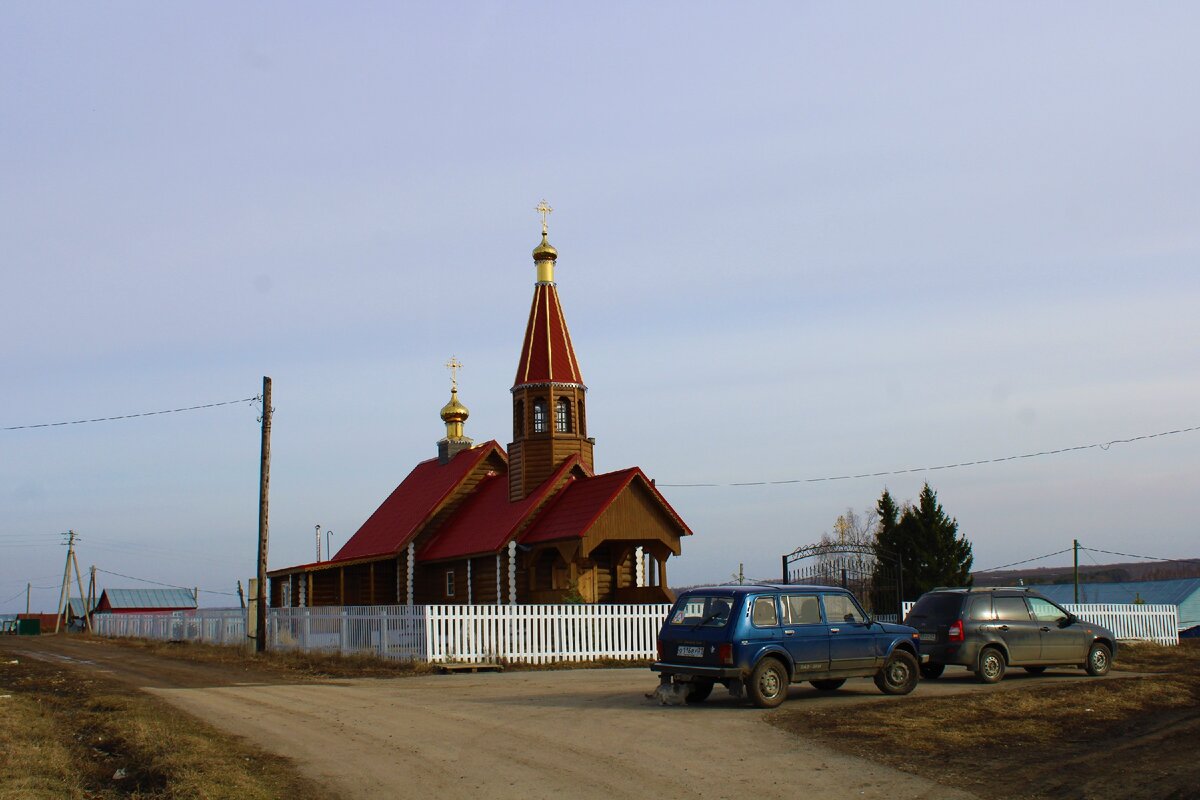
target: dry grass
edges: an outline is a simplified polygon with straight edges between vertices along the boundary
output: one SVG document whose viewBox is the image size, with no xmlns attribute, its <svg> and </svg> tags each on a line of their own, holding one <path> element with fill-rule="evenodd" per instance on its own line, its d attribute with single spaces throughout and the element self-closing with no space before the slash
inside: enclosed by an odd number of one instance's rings
<svg viewBox="0 0 1200 800">
<path fill-rule="evenodd" d="M 382 659 L 370 654 L 345 654 L 291 651 L 273 651 L 257 654 L 245 648 L 191 643 L 177 643 L 140 639 L 105 639 L 104 642 L 139 650 L 154 655 L 202 663 L 223 665 L 233 669 L 253 669 L 293 678 L 356 678 L 367 677 L 392 678 L 437 673 L 437 666 L 421 662 Z M 507 671 L 526 671 L 649 667 L 651 660 L 596 659 L 585 661 L 563 661 L 544 664 L 532 664 L 500 660 L 500 665 Z"/>
<path fill-rule="evenodd" d="M 0 700 L 0 800 L 109 800 L 113 798 L 137 798 L 141 800 L 175 800 L 185 798 L 245 798 L 251 800 L 282 798 L 329 798 L 330 792 L 297 776 L 288 760 L 259 751 L 243 741 L 224 734 L 150 696 L 78 670 L 24 658 L 13 664 L 6 657 L 0 668 Z"/>
<path fill-rule="evenodd" d="M 855 708 L 851 715 L 839 710 L 787 708 L 770 719 L 785 730 L 951 785 L 1001 797 L 1107 798 L 1114 797 L 1193 798 L 1200 771 L 1193 752 L 1180 745 L 1200 735 L 1200 643 L 1189 642 L 1177 647 L 1138 645 L 1120 648 L 1117 662 L 1122 669 L 1150 674 L 1099 681 L 1077 674 L 1060 683 L 1010 684 L 967 696 L 922 697 L 920 687 L 912 696 Z"/>
</svg>

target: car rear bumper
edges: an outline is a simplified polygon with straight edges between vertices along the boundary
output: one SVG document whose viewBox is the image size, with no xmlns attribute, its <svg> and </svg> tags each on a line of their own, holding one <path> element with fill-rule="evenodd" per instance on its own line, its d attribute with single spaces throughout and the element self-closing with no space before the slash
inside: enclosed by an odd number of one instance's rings
<svg viewBox="0 0 1200 800">
<path fill-rule="evenodd" d="M 743 674 L 742 670 L 737 667 L 718 667 L 688 664 L 682 664 L 663 662 L 656 662 L 649 668 L 664 675 L 679 676 L 689 676 L 708 679 L 718 679 L 741 678 Z"/>
</svg>

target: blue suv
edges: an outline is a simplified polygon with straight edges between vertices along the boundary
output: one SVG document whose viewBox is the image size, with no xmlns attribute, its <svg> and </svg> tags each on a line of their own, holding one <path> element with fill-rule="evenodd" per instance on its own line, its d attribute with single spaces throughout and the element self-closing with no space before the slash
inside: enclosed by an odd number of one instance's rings
<svg viewBox="0 0 1200 800">
<path fill-rule="evenodd" d="M 702 702 L 719 682 L 737 698 L 747 694 L 756 707 L 775 708 L 786 698 L 789 683 L 807 681 L 820 691 L 836 691 L 851 677 L 872 677 L 883 693 L 900 695 L 910 693 L 919 682 L 920 635 L 914 628 L 872 620 L 849 591 L 838 587 L 758 584 L 694 588 L 682 593 L 667 616 L 658 638 L 658 658 L 651 668 L 660 673 L 661 689 L 676 688 L 688 702 Z"/>
</svg>

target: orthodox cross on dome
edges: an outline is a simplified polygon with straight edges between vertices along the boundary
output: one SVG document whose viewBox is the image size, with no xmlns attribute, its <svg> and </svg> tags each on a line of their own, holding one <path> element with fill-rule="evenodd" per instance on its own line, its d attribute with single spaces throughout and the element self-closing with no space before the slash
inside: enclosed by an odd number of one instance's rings
<svg viewBox="0 0 1200 800">
<path fill-rule="evenodd" d="M 547 222 L 548 216 L 553 210 L 553 209 L 544 198 L 534 209 L 541 215 L 542 221 L 542 231 L 543 235 L 546 235 L 548 231 Z"/>
<path fill-rule="evenodd" d="M 444 365 L 451 372 L 452 386 L 452 390 L 456 391 L 457 387 L 457 371 L 463 367 L 462 363 L 454 356 Z"/>
</svg>

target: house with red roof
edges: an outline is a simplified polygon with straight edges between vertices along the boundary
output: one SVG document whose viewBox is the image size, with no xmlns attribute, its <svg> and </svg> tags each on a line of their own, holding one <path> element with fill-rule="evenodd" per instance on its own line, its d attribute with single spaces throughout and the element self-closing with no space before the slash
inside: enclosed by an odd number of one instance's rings
<svg viewBox="0 0 1200 800">
<path fill-rule="evenodd" d="M 692 532 L 640 467 L 596 474 L 593 459 L 595 439 L 588 435 L 585 386 L 553 276 L 558 252 L 548 243 L 544 204 L 542 242 L 532 251 L 537 279 L 510 397 L 513 405 L 512 441 L 504 448 L 495 440 L 477 445 L 463 433 L 469 412 L 458 397 L 453 360 L 450 400 L 440 411 L 447 435 L 437 443 L 437 456 L 418 463 L 331 560 L 269 571 L 271 606 L 300 606 L 471 603 L 478 604 L 555 603 L 570 600 L 597 603 L 663 602 L 674 598 L 667 585 L 666 562 L 681 553 L 681 539 Z"/>
</svg>

